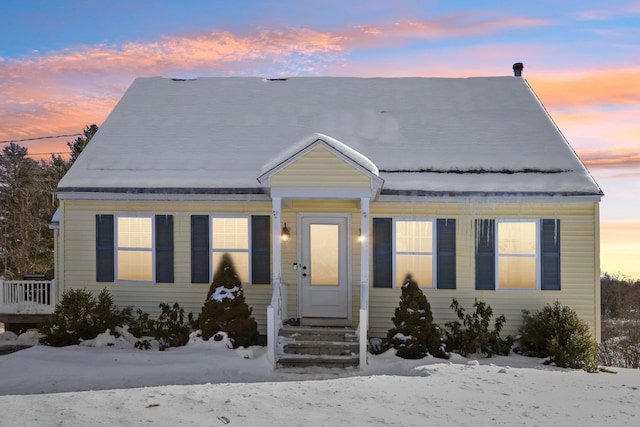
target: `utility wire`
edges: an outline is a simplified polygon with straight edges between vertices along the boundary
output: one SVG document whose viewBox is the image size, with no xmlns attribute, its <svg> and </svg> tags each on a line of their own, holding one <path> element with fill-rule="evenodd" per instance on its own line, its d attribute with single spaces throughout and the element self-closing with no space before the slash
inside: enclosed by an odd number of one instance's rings
<svg viewBox="0 0 640 427">
<path fill-rule="evenodd" d="M 47 155 L 52 154 L 69 154 L 70 152 L 71 151 L 68 151 L 64 152 L 51 152 L 33 153 L 28 153 L 28 156 Z"/>
<path fill-rule="evenodd" d="M 77 133 L 75 134 L 58 135 L 54 136 L 48 136 L 29 138 L 12 140 L 8 140 L 0 141 L 1 144 L 10 143 L 41 140 L 46 139 L 52 139 L 66 137 L 70 137 L 84 135 L 81 133 Z"/>
</svg>

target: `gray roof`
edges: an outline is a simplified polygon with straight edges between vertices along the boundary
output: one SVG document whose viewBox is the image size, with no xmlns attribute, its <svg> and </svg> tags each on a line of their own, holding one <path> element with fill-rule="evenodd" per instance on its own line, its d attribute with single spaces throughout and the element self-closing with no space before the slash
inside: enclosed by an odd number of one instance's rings
<svg viewBox="0 0 640 427">
<path fill-rule="evenodd" d="M 383 193 L 446 194 L 473 193 L 520 193 L 602 195 L 600 189 L 551 119 L 525 80 L 519 77 L 443 78 L 371 78 L 303 77 L 280 80 L 237 77 L 204 78 L 181 80 L 155 77 L 136 79 L 59 185 L 58 191 L 103 191 L 108 188 L 129 191 L 166 191 L 170 189 L 190 189 L 194 191 L 247 192 L 258 191 L 257 179 L 275 158 L 316 133 L 324 134 L 351 148 L 375 164 L 384 183 Z"/>
</svg>

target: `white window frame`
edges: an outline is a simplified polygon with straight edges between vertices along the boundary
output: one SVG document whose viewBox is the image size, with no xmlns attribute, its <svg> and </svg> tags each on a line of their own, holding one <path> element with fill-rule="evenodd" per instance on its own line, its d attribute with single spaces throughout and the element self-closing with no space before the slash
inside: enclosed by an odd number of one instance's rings
<svg viewBox="0 0 640 427">
<path fill-rule="evenodd" d="M 419 287 L 422 289 L 437 289 L 437 220 L 434 218 L 411 218 L 400 217 L 392 219 L 392 272 L 393 288 L 401 288 L 403 284 L 398 284 L 396 279 L 397 277 L 397 255 L 431 255 L 432 259 L 432 279 L 431 286 L 422 285 L 418 282 Z M 398 252 L 396 248 L 396 224 L 398 221 L 403 222 L 430 222 L 432 225 L 432 239 L 431 252 Z"/>
<path fill-rule="evenodd" d="M 541 242 L 540 235 L 541 219 L 496 219 L 495 222 L 494 238 L 495 252 L 495 288 L 498 290 L 513 292 L 524 292 L 541 291 Z M 534 223 L 535 225 L 536 250 L 534 255 L 528 254 L 500 254 L 499 247 L 499 223 Z M 506 257 L 513 257 L 530 258 L 535 257 L 536 273 L 536 288 L 526 288 L 522 289 L 516 288 L 500 288 L 499 265 L 501 256 Z"/>
<path fill-rule="evenodd" d="M 114 262 L 115 272 L 114 283 L 156 283 L 156 247 L 155 224 L 155 215 L 149 214 L 116 214 L 114 217 Z M 151 248 L 120 248 L 119 244 L 120 240 L 119 235 L 119 218 L 151 218 Z M 136 251 L 145 252 L 152 252 L 151 263 L 152 277 L 150 281 L 142 280 L 119 279 L 119 270 L 118 255 L 119 251 L 136 252 Z"/>
<path fill-rule="evenodd" d="M 214 253 L 221 253 L 230 252 L 241 253 L 246 252 L 248 255 L 248 282 L 242 282 L 243 286 L 252 284 L 252 249 L 251 245 L 252 239 L 252 230 L 251 215 L 240 215 L 226 214 L 224 215 L 209 215 L 209 222 L 210 243 L 209 252 L 209 264 L 210 278 L 209 283 L 213 283 L 213 279 L 215 266 L 213 264 L 213 257 Z M 235 219 L 247 219 L 248 232 L 247 235 L 247 250 L 233 249 L 214 249 L 214 219 L 226 219 L 224 218 Z"/>
</svg>

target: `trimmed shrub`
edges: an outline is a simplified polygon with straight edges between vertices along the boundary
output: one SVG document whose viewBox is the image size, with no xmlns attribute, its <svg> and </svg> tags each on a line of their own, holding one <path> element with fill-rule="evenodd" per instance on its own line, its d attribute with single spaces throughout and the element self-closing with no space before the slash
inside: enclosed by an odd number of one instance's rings
<svg viewBox="0 0 640 427">
<path fill-rule="evenodd" d="M 553 363 L 560 367 L 582 369 L 588 372 L 594 372 L 598 369 L 595 360 L 597 346 L 590 333 L 588 325 L 580 319 L 575 311 L 567 306 L 562 306 L 557 300 L 553 305 L 549 305 L 532 315 L 524 310 L 524 322 L 520 329 L 519 351 L 524 355 L 549 358 L 547 363 Z"/>
<path fill-rule="evenodd" d="M 60 303 L 56 305 L 54 312 L 39 328 L 39 332 L 43 335 L 40 339 L 41 344 L 59 347 L 78 344 L 83 340 L 93 339 L 99 334 L 104 332 L 108 329 L 112 331 L 117 327 L 129 324 L 132 320 L 132 309 L 128 307 L 120 310 L 115 306 L 112 296 L 105 288 L 100 293 L 97 298 L 89 291 L 85 289 L 70 289 L 64 292 Z"/>
<path fill-rule="evenodd" d="M 226 332 L 234 348 L 258 345 L 259 334 L 256 321 L 252 315 L 252 310 L 245 301 L 241 282 L 235 270 L 231 257 L 226 253 L 222 255 L 220 263 L 215 274 L 200 315 L 198 321 L 199 326 L 202 332 L 202 339 L 207 340 L 219 332 Z"/>
<path fill-rule="evenodd" d="M 387 334 L 387 344 L 397 350 L 397 356 L 407 359 L 420 359 L 429 354 L 435 357 L 447 358 L 442 346 L 440 327 L 433 323 L 433 318 L 429 302 L 417 283 L 413 280 L 411 275 L 407 275 L 402 286 L 399 305 L 395 310 L 392 320 L 395 327 L 390 329 Z"/>
<path fill-rule="evenodd" d="M 494 330 L 489 329 L 493 315 L 493 309 L 485 302 L 476 300 L 473 305 L 475 312 L 466 314 L 464 309 L 454 297 L 450 308 L 456 312 L 459 321 L 448 322 L 444 325 L 450 330 L 445 331 L 445 341 L 447 350 L 466 356 L 470 354 L 481 353 L 489 357 L 495 354 L 509 355 L 513 341 L 512 337 L 501 338 L 500 333 L 506 321 L 505 315 L 497 316 L 493 324 Z"/>
</svg>

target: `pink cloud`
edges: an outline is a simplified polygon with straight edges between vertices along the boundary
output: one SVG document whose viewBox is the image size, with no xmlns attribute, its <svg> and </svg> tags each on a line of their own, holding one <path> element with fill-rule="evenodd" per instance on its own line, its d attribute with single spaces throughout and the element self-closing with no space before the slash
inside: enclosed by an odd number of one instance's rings
<svg viewBox="0 0 640 427">
<path fill-rule="evenodd" d="M 538 95 L 544 100 L 545 105 L 556 108 L 567 108 L 614 105 L 640 105 L 640 66 L 626 68 L 616 69 L 601 69 L 550 74 L 528 78 L 529 82 Z"/>
<path fill-rule="evenodd" d="M 632 151 L 626 150 L 613 149 L 608 151 L 603 150 L 591 151 L 585 151 L 579 152 L 580 157 L 587 167 L 594 169 L 599 168 L 604 168 L 608 169 L 617 168 L 625 169 L 640 168 L 640 151 L 636 150 Z"/>
<path fill-rule="evenodd" d="M 519 28 L 536 27 L 550 25 L 549 21 L 538 19 L 514 16 L 488 19 L 477 13 L 461 13 L 430 20 L 404 20 L 384 25 L 377 25 L 357 26 L 350 30 L 343 30 L 346 36 L 347 46 L 353 48 L 391 46 L 405 43 L 410 40 L 431 40 L 454 39 L 484 35 Z"/>
<path fill-rule="evenodd" d="M 519 28 L 549 25 L 548 21 L 518 17 L 487 19 L 482 15 L 467 13 L 447 16 L 431 20 L 404 20 L 377 26 L 347 26 L 331 31 L 317 31 L 295 27 L 284 31 L 266 30 L 243 34 L 215 31 L 194 33 L 182 36 L 168 36 L 151 43 L 134 42 L 116 46 L 112 45 L 86 46 L 26 59 L 0 59 L 0 72 L 3 76 L 0 87 L 5 102 L 0 105 L 0 120 L 12 125 L 0 127 L 0 140 L 48 134 L 76 132 L 93 123 L 100 125 L 133 78 L 144 75 L 164 75 L 182 77 L 217 74 L 234 75 L 264 75 L 272 70 L 275 75 L 324 74 L 343 74 L 366 76 L 427 76 L 510 75 L 512 61 L 536 52 L 540 47 L 516 45 L 489 46 L 453 51 L 445 57 L 410 58 L 400 67 L 396 64 L 359 64 L 345 61 L 347 56 L 353 50 L 375 46 L 402 46 L 412 41 L 476 36 Z M 532 84 L 550 110 L 567 106 L 582 106 L 597 103 L 631 102 L 638 90 L 637 83 L 624 84 L 595 72 L 583 77 L 586 81 L 577 81 L 575 76 L 561 75 L 558 79 L 551 75 L 534 80 Z M 595 94 L 574 95 L 575 91 L 588 92 L 585 88 L 596 86 L 601 81 L 610 84 Z M 628 80 L 635 78 L 637 70 L 629 70 Z"/>
<path fill-rule="evenodd" d="M 583 12 L 579 15 L 581 19 L 588 20 L 606 20 L 618 17 L 640 14 L 640 2 L 634 2 L 625 7 L 618 8 L 600 9 L 589 10 Z"/>
</svg>

